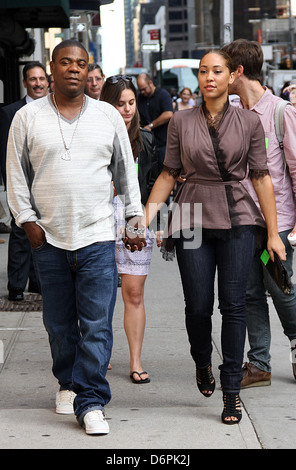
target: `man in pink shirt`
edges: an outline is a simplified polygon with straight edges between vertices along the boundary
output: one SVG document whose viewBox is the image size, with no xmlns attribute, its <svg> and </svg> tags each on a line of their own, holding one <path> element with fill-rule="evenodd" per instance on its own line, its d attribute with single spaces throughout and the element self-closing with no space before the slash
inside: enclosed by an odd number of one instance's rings
<svg viewBox="0 0 296 470">
<path fill-rule="evenodd" d="M 284 263 L 290 277 L 293 275 L 293 250 L 287 238 L 289 233 L 296 233 L 296 109 L 292 106 L 287 106 L 284 113 L 284 137 L 283 144 L 287 164 L 285 168 L 278 140 L 275 131 L 275 109 L 277 104 L 281 99 L 273 94 L 259 82 L 263 59 L 262 48 L 257 42 L 239 39 L 227 45 L 223 48 L 232 58 L 235 71 L 235 79 L 229 90 L 229 94 L 238 94 L 242 107 L 256 112 L 260 117 L 265 133 L 268 168 L 273 183 L 277 208 L 277 218 L 279 234 L 286 248 L 286 259 Z M 294 286 L 290 295 L 284 294 L 277 286 L 263 267 L 259 251 L 254 260 L 250 274 L 247 295 L 247 324 L 250 347 L 248 354 L 248 359 L 243 368 L 243 376 L 241 388 L 256 386 L 270 385 L 271 381 L 270 350 L 271 335 L 266 290 L 270 293 L 285 334 L 291 342 L 291 350 L 295 349 L 296 343 L 296 295 Z M 245 179 L 244 183 L 259 206 L 251 181 Z M 296 380 L 296 364 L 292 362 L 293 373 Z"/>
</svg>

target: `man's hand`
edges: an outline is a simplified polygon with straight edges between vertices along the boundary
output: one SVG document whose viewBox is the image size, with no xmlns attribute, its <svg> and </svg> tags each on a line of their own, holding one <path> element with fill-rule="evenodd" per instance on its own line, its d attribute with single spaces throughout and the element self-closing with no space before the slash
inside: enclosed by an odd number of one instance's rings
<svg viewBox="0 0 296 470">
<path fill-rule="evenodd" d="M 296 224 L 295 224 L 291 232 L 290 233 L 291 236 L 294 236 L 296 233 Z"/>
<path fill-rule="evenodd" d="M 22 226 L 25 231 L 31 245 L 34 249 L 41 247 L 46 239 L 44 230 L 34 222 L 27 222 L 22 225 Z"/>
<path fill-rule="evenodd" d="M 146 244 L 145 235 L 146 231 L 145 226 L 141 224 L 141 219 L 136 216 L 130 219 L 129 219 L 126 225 L 125 232 L 125 237 L 123 238 L 123 242 L 128 250 L 132 252 L 137 251 L 141 251 L 144 246 L 145 248 Z"/>
<path fill-rule="evenodd" d="M 280 259 L 280 260 L 285 261 L 286 259 L 286 255 L 285 246 L 282 241 L 279 235 L 277 235 L 272 237 L 268 236 L 267 245 L 267 250 L 269 253 L 272 262 L 274 262 L 274 252 L 276 252 Z"/>
</svg>

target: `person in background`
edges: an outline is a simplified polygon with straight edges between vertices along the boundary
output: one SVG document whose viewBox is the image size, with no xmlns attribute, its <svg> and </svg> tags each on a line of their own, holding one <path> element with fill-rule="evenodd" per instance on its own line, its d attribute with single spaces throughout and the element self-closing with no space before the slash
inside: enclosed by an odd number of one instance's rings
<svg viewBox="0 0 296 470">
<path fill-rule="evenodd" d="M 56 396 L 56 412 L 60 414 L 73 414 L 73 399 L 76 418 L 87 434 L 108 434 L 109 426 L 104 416 L 104 406 L 111 400 L 111 391 L 106 374 L 113 344 L 112 319 L 117 289 L 117 271 L 115 259 L 115 240 L 112 181 L 117 191 L 125 197 L 125 216 L 129 223 L 126 229 L 126 245 L 131 251 L 140 250 L 146 244 L 142 229 L 138 225 L 139 218 L 143 214 L 136 172 L 127 131 L 121 116 L 113 106 L 90 98 L 84 94 L 87 77 L 88 53 L 82 44 L 75 40 L 65 40 L 58 44 L 53 51 L 51 65 L 56 90 L 42 99 L 36 101 L 18 111 L 12 123 L 9 136 L 7 158 L 7 180 L 8 203 L 18 225 L 24 228 L 32 247 L 35 266 L 40 280 L 43 303 L 43 319 L 49 338 L 53 362 L 52 371 L 60 386 Z"/>
<path fill-rule="evenodd" d="M 10 233 L 9 227 L 3 222 L 0 222 L 0 233 Z M 6 213 L 1 201 L 0 202 L 0 219 L 3 219 L 5 216 L 6 218 Z M 6 243 L 5 242 L 5 240 L 1 238 L 0 239 L 0 244 Z"/>
<path fill-rule="evenodd" d="M 8 299 L 14 301 L 20 301 L 24 299 L 24 292 L 29 278 L 28 292 L 32 292 L 39 293 L 40 291 L 32 260 L 31 247 L 25 232 L 22 228 L 17 226 L 12 214 L 11 221 L 11 231 L 9 239 L 8 252 L 8 265 L 7 269 L 8 275 Z M 0 157 L 2 174 L 5 190 L 6 188 L 6 153 L 8 136 L 11 123 L 16 112 L 25 105 L 48 94 L 48 79 L 44 65 L 39 62 L 34 61 L 26 64 L 23 69 L 23 84 L 27 92 L 26 96 L 20 100 L 9 105 L 5 106 L 0 109 Z"/>
<path fill-rule="evenodd" d="M 174 103 L 173 104 L 174 111 L 178 111 L 191 108 L 193 106 L 192 93 L 190 88 L 186 87 L 184 87 L 180 92 L 180 100 L 178 100 Z"/>
<path fill-rule="evenodd" d="M 161 172 L 165 155 L 168 124 L 173 114 L 173 110 L 172 99 L 168 91 L 162 88 L 155 86 L 151 78 L 148 74 L 142 73 L 137 78 L 137 84 L 139 92 L 138 103 L 138 110 L 139 110 L 141 126 L 153 132 L 155 137 L 158 159 L 158 167 L 159 173 Z"/>
<path fill-rule="evenodd" d="M 142 369 L 141 354 L 144 336 L 145 326 L 144 286 L 149 270 L 154 239 L 147 228 L 146 235 L 147 246 L 140 252 L 131 253 L 126 250 L 120 236 L 116 242 L 116 259 L 118 272 L 121 276 L 121 286 L 124 305 L 124 326 L 129 346 L 130 356 L 130 377 L 133 383 L 142 384 L 150 382 L 149 374 Z M 123 117 L 129 136 L 138 177 L 141 194 L 141 203 L 145 205 L 153 185 L 157 178 L 158 174 L 157 158 L 153 134 L 145 129 L 140 129 L 139 116 L 137 108 L 137 92 L 131 77 L 124 75 L 117 75 L 107 78 L 102 89 L 100 101 L 105 101 L 113 105 Z M 114 201 L 116 218 L 120 227 L 120 215 L 123 205 L 119 196 L 115 196 Z"/>
<path fill-rule="evenodd" d="M 267 152 L 267 165 L 273 184 L 276 202 L 279 235 L 285 245 L 286 257 L 284 264 L 290 278 L 293 274 L 293 249 L 286 237 L 291 233 L 296 234 L 296 158 L 295 153 L 296 137 L 296 110 L 291 106 L 286 106 L 284 113 L 284 135 L 283 144 L 287 168 L 284 163 L 279 143 L 275 131 L 275 109 L 281 98 L 276 96 L 268 89 L 262 86 L 259 81 L 263 62 L 263 52 L 259 43 L 243 39 L 239 39 L 227 45 L 223 48 L 232 58 L 235 70 L 235 78 L 229 89 L 229 93 L 237 93 L 240 97 L 241 107 L 248 109 L 259 117 L 264 129 Z M 243 368 L 242 388 L 270 385 L 271 381 L 271 358 L 270 354 L 271 334 L 268 303 L 266 293 L 269 292 L 282 325 L 284 333 L 290 341 L 291 348 L 295 349 L 296 331 L 296 294 L 294 285 L 290 294 L 286 295 L 278 287 L 263 267 L 260 257 L 261 252 L 257 252 L 252 263 L 247 290 L 247 326 L 250 348 L 247 353 L 248 359 Z M 258 200 L 247 178 L 244 184 L 258 206 Z M 293 361 L 292 366 L 294 376 L 296 379 L 296 365 Z"/>
<path fill-rule="evenodd" d="M 219 367 L 224 406 L 221 417 L 223 424 L 237 424 L 241 419 L 242 415 L 239 397 L 246 330 L 246 290 L 249 272 L 255 249 L 257 232 L 265 230 L 265 223 L 255 203 L 241 182 L 246 177 L 249 166 L 251 180 L 258 195 L 265 219 L 268 233 L 268 250 L 272 260 L 276 251 L 281 259 L 285 259 L 285 249 L 277 230 L 275 202 L 271 180 L 268 173 L 263 129 L 259 118 L 255 113 L 230 106 L 228 99 L 228 88 L 234 79 L 233 65 L 229 56 L 221 50 L 212 50 L 201 58 L 198 77 L 200 88 L 204 98 L 203 105 L 175 113 L 169 124 L 166 156 L 162 172 L 154 185 L 145 208 L 145 223 L 147 227 L 172 189 L 181 171 L 185 179 L 175 199 L 175 206 L 169 218 L 165 246 L 168 251 L 175 245 L 185 299 L 186 326 L 192 355 L 196 368 L 196 379 L 199 390 L 206 397 L 211 397 L 216 386 L 211 364 L 212 346 L 211 332 L 216 268 L 218 272 L 218 286 L 219 306 L 222 316 L 221 338 L 223 362 Z"/>
<path fill-rule="evenodd" d="M 229 101 L 232 106 L 239 106 L 240 100 L 239 96 L 235 94 L 231 94 L 230 96 L 229 94 Z"/>
<path fill-rule="evenodd" d="M 85 90 L 85 93 L 92 98 L 98 100 L 100 99 L 101 90 L 104 83 L 105 76 L 103 73 L 102 69 L 98 64 L 94 63 L 90 63 L 89 65 L 88 63 L 88 77 Z"/>
<path fill-rule="evenodd" d="M 173 108 L 175 104 L 179 97 L 178 93 L 176 88 L 172 88 L 168 90 L 171 97 L 172 102 L 173 106 Z"/>
<path fill-rule="evenodd" d="M 11 227 L 8 226 L 4 221 L 0 221 L 0 233 L 11 233 Z M 8 217 L 4 208 L 0 200 L 0 220 L 3 219 L 7 219 L 7 217 Z M 4 239 L 3 242 L 1 243 L 4 243 Z"/>
<path fill-rule="evenodd" d="M 281 90 L 280 97 L 285 100 L 290 101 L 293 106 L 296 107 L 296 80 L 293 80 L 286 82 L 283 86 Z"/>
<path fill-rule="evenodd" d="M 49 93 L 55 92 L 54 91 L 54 79 L 52 74 L 49 74 L 48 77 L 49 89 Z"/>
<path fill-rule="evenodd" d="M 203 100 L 202 95 L 200 89 L 198 89 L 198 91 L 192 94 L 193 106 L 197 106 L 201 105 Z"/>
</svg>

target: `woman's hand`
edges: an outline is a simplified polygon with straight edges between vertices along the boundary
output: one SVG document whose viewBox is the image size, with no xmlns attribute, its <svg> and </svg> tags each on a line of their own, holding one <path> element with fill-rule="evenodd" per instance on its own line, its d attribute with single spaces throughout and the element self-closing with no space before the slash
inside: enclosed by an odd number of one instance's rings
<svg viewBox="0 0 296 470">
<path fill-rule="evenodd" d="M 180 175 L 177 179 L 178 182 L 180 183 L 184 183 L 186 180 L 186 178 L 185 178 Z"/>
<path fill-rule="evenodd" d="M 156 241 L 157 247 L 161 247 L 163 244 L 163 235 L 164 231 L 157 231 L 155 232 L 156 236 Z"/>
</svg>

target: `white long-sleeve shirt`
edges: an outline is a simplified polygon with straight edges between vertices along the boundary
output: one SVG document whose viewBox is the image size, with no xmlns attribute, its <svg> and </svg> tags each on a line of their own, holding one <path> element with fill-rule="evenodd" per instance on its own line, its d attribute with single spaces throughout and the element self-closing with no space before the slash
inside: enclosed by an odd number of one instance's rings
<svg viewBox="0 0 296 470">
<path fill-rule="evenodd" d="M 65 150 L 59 125 L 57 112 L 49 95 L 25 106 L 16 113 L 10 128 L 7 153 L 7 185 L 8 203 L 19 227 L 26 222 L 36 222 L 45 232 L 47 241 L 54 246 L 68 250 L 75 250 L 96 242 L 115 239 L 113 208 L 112 204 L 113 194 L 112 179 L 118 194 L 124 197 L 126 216 L 142 215 L 142 210 L 139 187 L 129 139 L 123 119 L 117 110 L 108 103 L 91 99 L 87 96 L 75 133 L 74 132 L 78 116 L 73 121 L 69 121 L 61 116 L 61 125 L 65 141 L 68 146 L 74 134 L 70 152 L 71 160 L 62 159 Z"/>
</svg>

